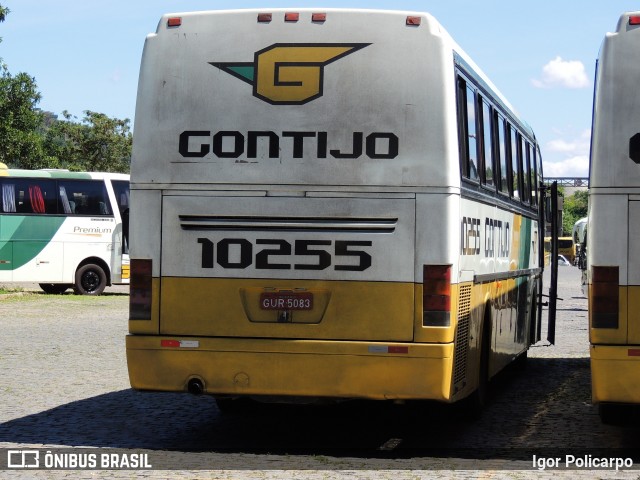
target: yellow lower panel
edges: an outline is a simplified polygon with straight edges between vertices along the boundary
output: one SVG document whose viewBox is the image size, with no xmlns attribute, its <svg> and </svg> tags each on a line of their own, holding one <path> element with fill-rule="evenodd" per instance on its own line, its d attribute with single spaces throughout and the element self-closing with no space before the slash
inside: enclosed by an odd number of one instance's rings
<svg viewBox="0 0 640 480">
<path fill-rule="evenodd" d="M 340 281 L 253 279 L 180 278 L 165 277 L 161 279 L 160 322 L 160 333 L 166 335 L 191 335 L 204 337 L 303 338 L 310 339 L 363 339 L 379 341 L 413 341 L 414 321 L 414 296 L 415 288 L 413 283 Z M 294 311 L 289 322 L 278 323 L 278 311 L 260 311 L 260 293 L 273 290 L 303 290 L 314 295 L 313 309 L 309 311 Z"/>
<path fill-rule="evenodd" d="M 343 398 L 394 399 L 431 399 L 445 401 L 450 400 L 453 352 L 453 344 L 436 345 L 360 342 L 331 342 L 308 340 L 282 340 L 213 338 L 142 336 L 129 335 L 127 339 L 127 356 L 130 380 L 133 389 L 184 392 L 189 380 L 195 377 L 203 380 L 206 394 L 301 396 Z M 161 348 L 161 339 L 186 340 L 190 348 Z"/>
<path fill-rule="evenodd" d="M 590 347 L 592 382 L 592 398 L 594 403 L 606 402 L 627 403 L 640 403 L 640 356 L 629 355 L 630 350 L 640 354 L 640 347 L 626 346 L 594 346 Z"/>
</svg>

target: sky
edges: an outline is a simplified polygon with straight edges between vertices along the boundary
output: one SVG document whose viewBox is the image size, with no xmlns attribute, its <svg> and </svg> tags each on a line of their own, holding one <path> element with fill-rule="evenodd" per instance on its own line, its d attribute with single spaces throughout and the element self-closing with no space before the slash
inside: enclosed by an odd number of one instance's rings
<svg viewBox="0 0 640 480">
<path fill-rule="evenodd" d="M 487 75 L 533 129 L 541 146 L 545 177 L 587 177 L 595 64 L 604 35 L 615 30 L 621 12 L 640 10 L 640 1 L 610 0 L 538 0 L 534 3 L 509 0 L 451 0 L 429 1 L 403 0 L 314 0 L 245 1 L 239 0 L 0 0 L 0 5 L 10 9 L 10 13 L 0 27 L 0 57 L 13 75 L 23 71 L 34 77 L 42 97 L 39 108 L 59 115 L 66 110 L 81 120 L 86 110 L 103 113 L 111 117 L 130 119 L 133 126 L 139 67 L 144 40 L 147 34 L 154 32 L 162 13 L 247 8 L 349 8 L 424 11 L 432 14 Z"/>
</svg>

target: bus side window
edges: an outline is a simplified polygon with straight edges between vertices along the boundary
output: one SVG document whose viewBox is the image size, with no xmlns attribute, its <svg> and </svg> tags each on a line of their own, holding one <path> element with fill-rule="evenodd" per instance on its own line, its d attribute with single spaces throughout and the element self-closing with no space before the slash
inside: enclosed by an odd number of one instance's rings
<svg viewBox="0 0 640 480">
<path fill-rule="evenodd" d="M 55 182 L 52 180 L 36 179 L 20 179 L 16 184 L 17 202 L 16 211 L 21 213 L 38 214 L 53 214 L 57 213 L 57 200 L 55 192 Z"/>
<path fill-rule="evenodd" d="M 462 77 L 458 77 L 458 120 L 460 160 L 461 173 L 463 177 L 473 180 L 477 182 L 479 178 L 478 165 L 477 145 L 476 108 L 475 91 Z"/>
<path fill-rule="evenodd" d="M 96 216 L 107 216 L 112 214 L 105 186 L 104 181 L 100 180 L 66 180 L 58 182 L 60 194 L 60 211 L 71 214 L 89 215 Z"/>
<path fill-rule="evenodd" d="M 467 146 L 468 178 L 477 181 L 479 180 L 478 164 L 478 155 L 477 126 L 476 122 L 477 116 L 477 103 L 475 99 L 475 91 L 471 87 L 467 85 L 466 94 L 466 122 Z"/>
<path fill-rule="evenodd" d="M 111 180 L 112 185 L 120 213 L 122 214 L 129 209 L 129 198 L 130 194 L 129 183 L 128 181 L 120 180 Z"/>
<path fill-rule="evenodd" d="M 531 178 L 530 155 L 530 147 L 528 142 L 521 136 L 521 156 L 523 163 L 523 201 L 526 203 L 531 203 Z"/>
<path fill-rule="evenodd" d="M 538 205 L 538 196 L 537 169 L 535 153 L 535 149 L 528 143 L 528 154 L 530 159 L 531 171 L 531 185 L 532 197 L 531 199 L 533 207 Z"/>
<path fill-rule="evenodd" d="M 540 189 L 543 184 L 543 176 L 542 161 L 539 147 L 537 144 L 536 147 L 534 151 L 534 162 L 537 166 L 537 184 Z"/>
<path fill-rule="evenodd" d="M 16 213 L 16 186 L 14 182 L 8 179 L 2 181 L 2 196 L 1 200 L 2 204 L 2 212 L 7 213 Z"/>
<path fill-rule="evenodd" d="M 505 120 L 503 116 L 499 114 L 496 114 L 496 122 L 497 126 L 496 133 L 496 139 L 497 147 L 496 152 L 499 158 L 500 171 L 499 174 L 499 192 L 505 195 L 509 195 L 509 186 L 506 151 L 506 143 L 507 139 L 506 134 Z"/>
<path fill-rule="evenodd" d="M 518 136 L 517 132 L 513 126 L 509 126 L 510 136 L 510 146 L 511 168 L 511 185 L 512 187 L 511 192 L 514 199 L 519 199 L 521 190 L 520 180 L 521 176 L 519 155 L 517 138 Z"/>
<path fill-rule="evenodd" d="M 495 171 L 493 149 L 492 126 L 492 114 L 490 105 L 482 98 L 481 103 L 482 106 L 481 111 L 482 118 L 480 123 L 482 130 L 482 143 L 483 163 L 484 167 L 482 179 L 483 184 L 492 189 L 495 189 L 494 180 L 494 173 Z"/>
</svg>

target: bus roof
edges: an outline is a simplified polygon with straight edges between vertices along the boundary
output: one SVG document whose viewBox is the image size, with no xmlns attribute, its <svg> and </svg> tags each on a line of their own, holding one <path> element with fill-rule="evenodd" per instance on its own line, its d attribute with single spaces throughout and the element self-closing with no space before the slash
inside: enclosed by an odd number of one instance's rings
<svg viewBox="0 0 640 480">
<path fill-rule="evenodd" d="M 76 172 L 60 169 L 44 169 L 36 170 L 0 168 L 0 177 L 40 178 L 63 179 L 107 179 L 107 178 L 123 180 L 129 180 L 129 174 L 106 172 Z"/>
</svg>

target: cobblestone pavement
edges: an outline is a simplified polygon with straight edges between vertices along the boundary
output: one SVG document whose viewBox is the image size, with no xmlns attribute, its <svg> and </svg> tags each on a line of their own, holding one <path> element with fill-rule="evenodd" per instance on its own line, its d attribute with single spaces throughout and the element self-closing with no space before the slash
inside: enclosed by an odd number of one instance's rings
<svg viewBox="0 0 640 480">
<path fill-rule="evenodd" d="M 531 349 L 526 369 L 504 376 L 494 386 L 493 399 L 481 419 L 471 423 L 460 418 L 456 410 L 437 405 L 394 405 L 378 402 L 352 402 L 328 406 L 267 406 L 236 414 L 221 415 L 211 398 L 184 395 L 134 392 L 129 388 L 124 348 L 128 311 L 127 291 L 120 286 L 99 297 L 51 296 L 26 287 L 23 294 L 0 297 L 0 449 L 51 449 L 75 447 L 74 452 L 104 452 L 96 449 L 117 449 L 121 453 L 147 453 L 151 463 L 163 470 L 36 471 L 0 470 L 0 478 L 119 478 L 330 479 L 509 478 L 640 478 L 640 471 L 536 469 L 533 457 L 562 457 L 567 453 L 579 458 L 604 453 L 611 456 L 634 455 L 634 465 L 639 464 L 640 430 L 636 422 L 623 427 L 602 425 L 590 400 L 586 298 L 580 292 L 579 271 L 572 267 L 560 268 L 557 336 L 555 347 L 543 342 Z"/>
</svg>

